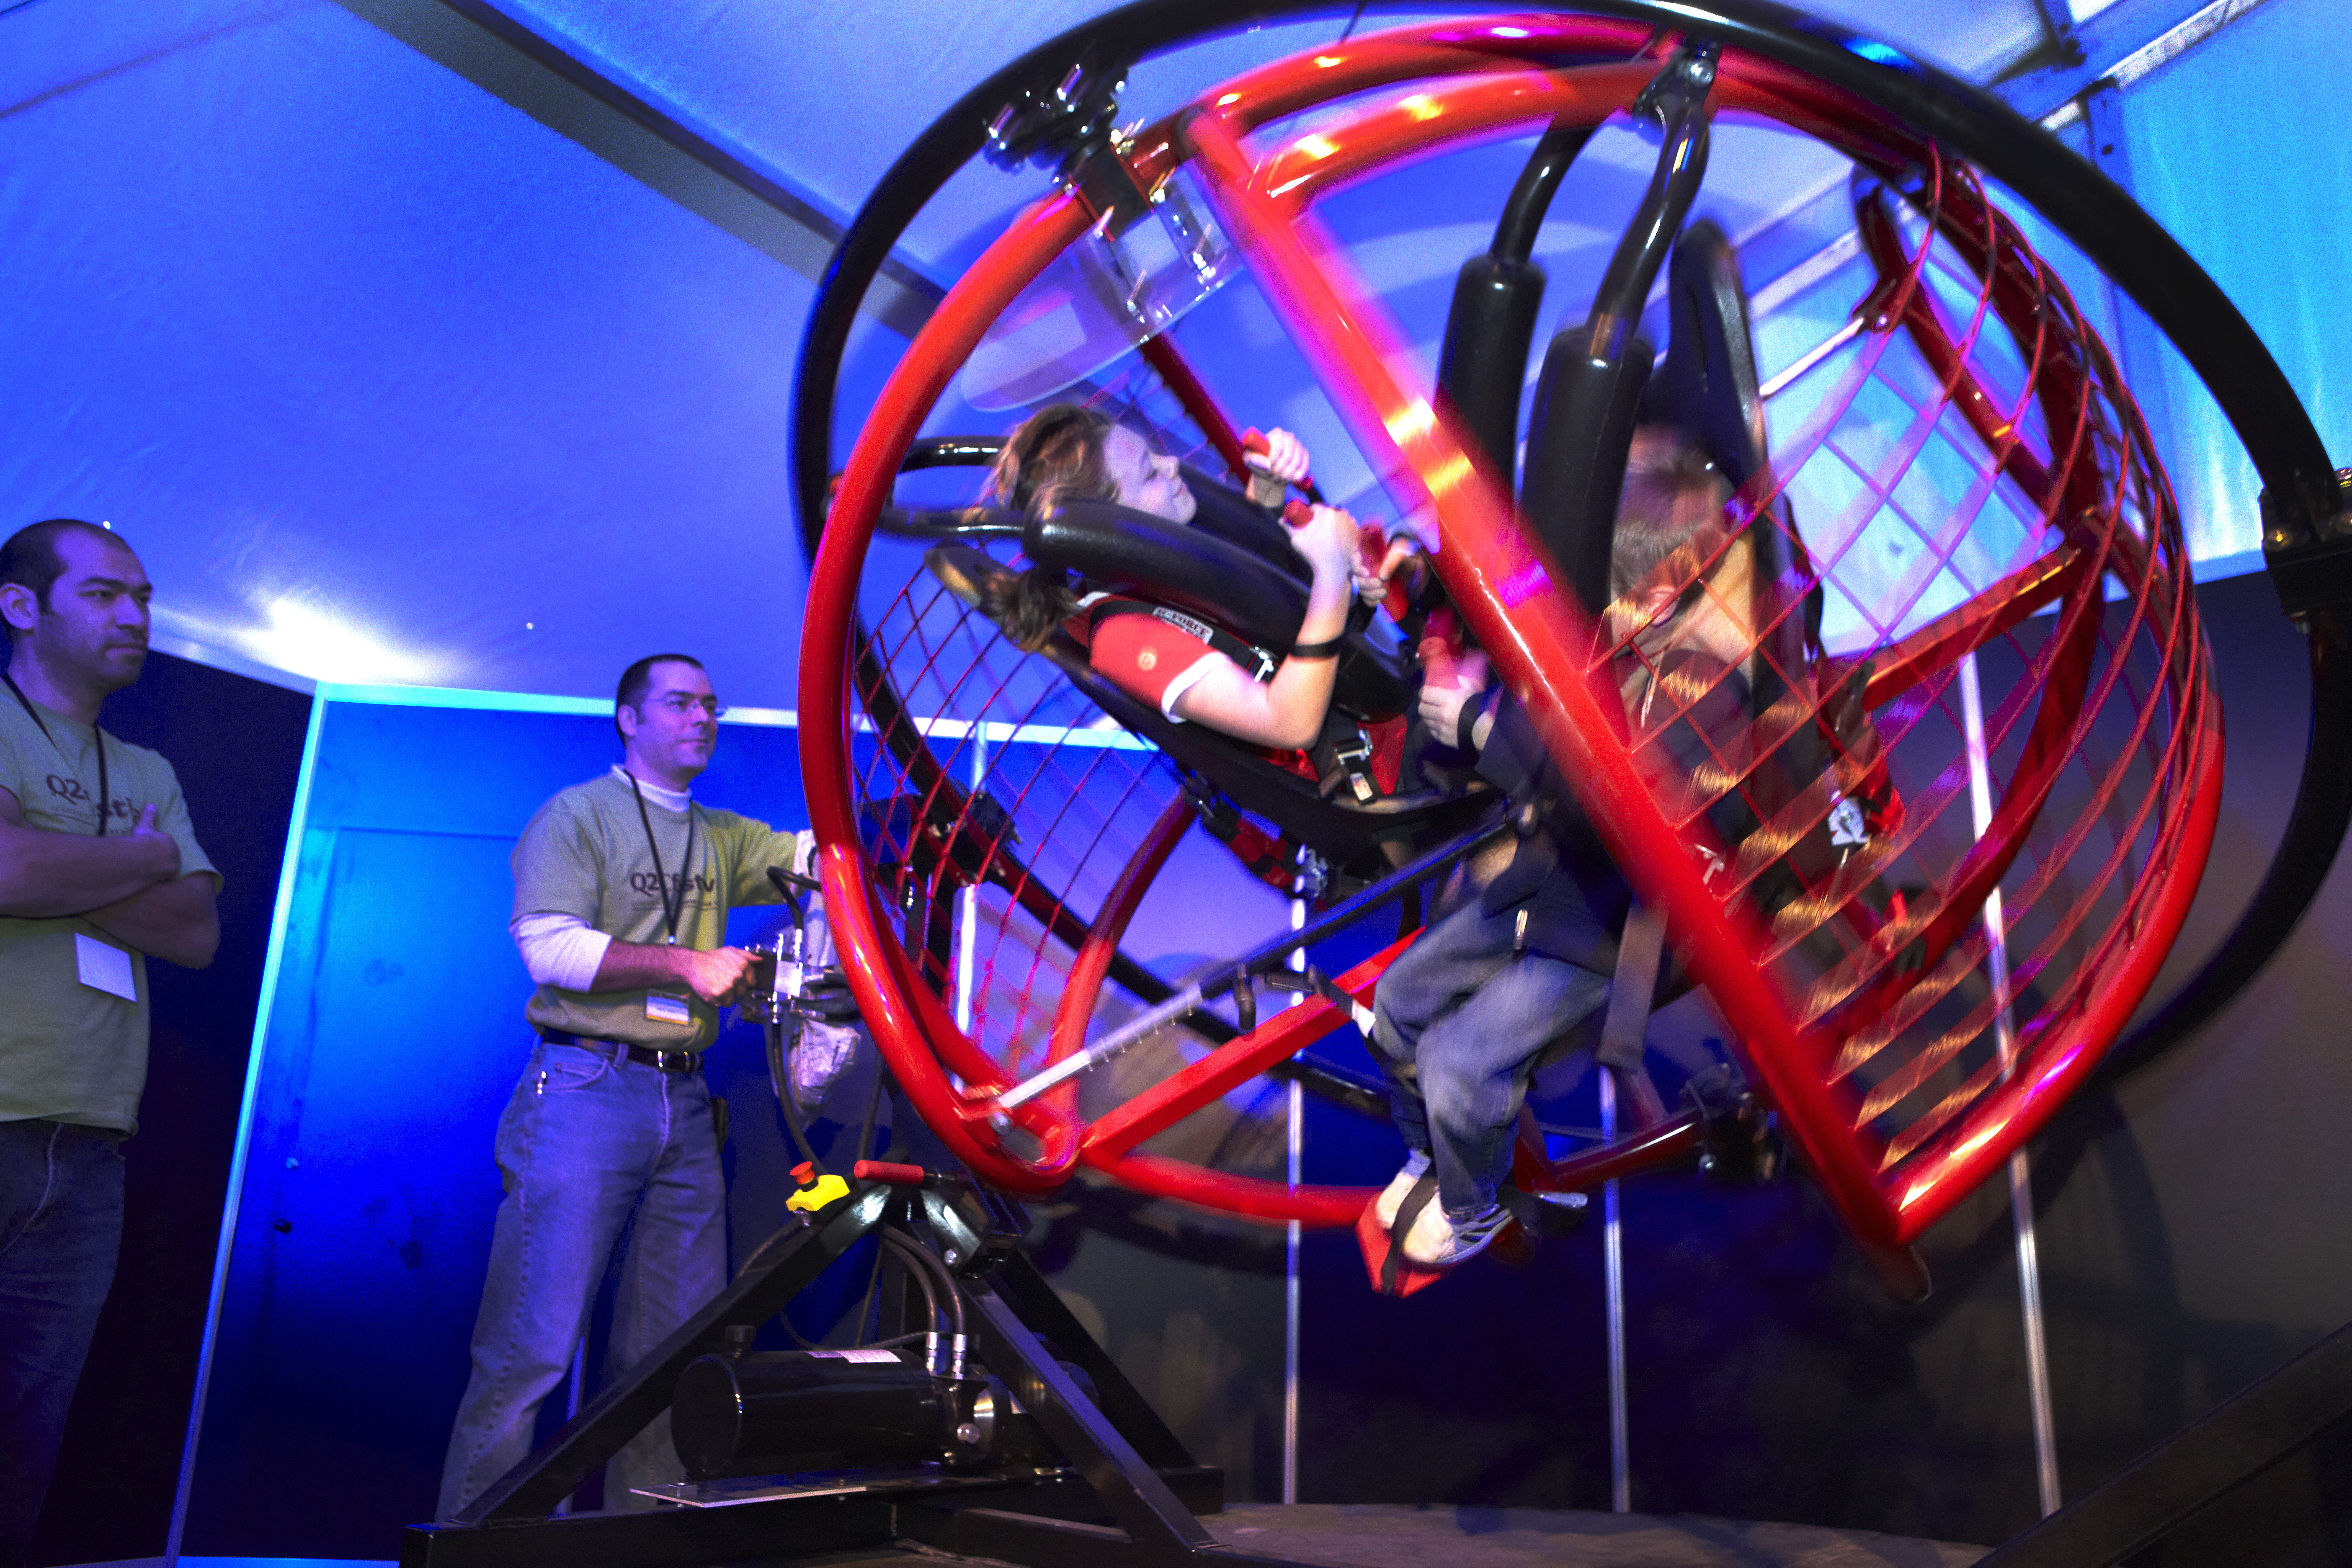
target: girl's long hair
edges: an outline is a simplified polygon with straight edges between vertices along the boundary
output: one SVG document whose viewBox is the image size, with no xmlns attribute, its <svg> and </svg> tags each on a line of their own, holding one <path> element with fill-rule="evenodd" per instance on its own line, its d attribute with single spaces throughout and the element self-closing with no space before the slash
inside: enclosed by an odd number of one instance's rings
<svg viewBox="0 0 2352 1568">
<path fill-rule="evenodd" d="M 1035 516 L 1070 500 L 1116 500 L 1117 488 L 1106 460 L 1106 439 L 1115 422 L 1095 410 L 1068 403 L 1045 407 L 1017 426 L 1008 438 L 990 475 L 986 493 L 1000 504 Z M 1034 567 L 1019 574 L 997 575 L 981 586 L 982 605 L 1016 646 L 1032 652 L 1041 650 L 1076 607 L 1066 573 L 1057 568 Z"/>
</svg>

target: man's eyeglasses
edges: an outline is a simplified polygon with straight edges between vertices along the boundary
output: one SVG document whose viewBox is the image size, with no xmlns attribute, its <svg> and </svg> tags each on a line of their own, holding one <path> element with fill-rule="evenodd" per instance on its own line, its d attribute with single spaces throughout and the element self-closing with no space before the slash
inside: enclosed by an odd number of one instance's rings
<svg viewBox="0 0 2352 1568">
<path fill-rule="evenodd" d="M 683 716 L 697 710 L 703 710 L 715 720 L 725 715 L 729 710 L 714 697 L 698 697 L 683 693 L 672 692 L 655 699 L 650 705 L 660 708 L 674 715 Z"/>
</svg>

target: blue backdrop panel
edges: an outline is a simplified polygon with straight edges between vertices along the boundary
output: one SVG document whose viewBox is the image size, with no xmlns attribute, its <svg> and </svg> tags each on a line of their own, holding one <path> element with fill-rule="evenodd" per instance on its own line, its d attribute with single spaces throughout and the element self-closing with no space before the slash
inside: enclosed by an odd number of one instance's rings
<svg viewBox="0 0 2352 1568">
<path fill-rule="evenodd" d="M 608 766 L 618 750 L 606 717 L 333 703 L 324 716 L 271 1023 L 255 1080 L 252 1126 L 184 1544 L 191 1552 L 392 1556 L 400 1525 L 430 1517 L 448 1428 L 467 1373 L 467 1348 L 500 1188 L 491 1152 L 495 1125 L 529 1047 L 520 1011 L 530 984 L 506 931 L 513 892 L 507 856 L 528 816 L 551 793 Z M 803 822 L 795 731 L 730 724 L 698 796 L 784 826 Z M 711 1074 L 721 1089 L 766 1096 L 756 1031 L 739 1027 L 721 1039 Z M 737 1156 L 769 1173 L 780 1164 L 774 1112 L 740 1117 Z M 738 936 L 774 923 L 777 911 L 739 913 Z M 762 1210 L 781 1209 L 771 1181 L 744 1198 Z M 736 1242 L 757 1243 L 772 1218 Z"/>
</svg>

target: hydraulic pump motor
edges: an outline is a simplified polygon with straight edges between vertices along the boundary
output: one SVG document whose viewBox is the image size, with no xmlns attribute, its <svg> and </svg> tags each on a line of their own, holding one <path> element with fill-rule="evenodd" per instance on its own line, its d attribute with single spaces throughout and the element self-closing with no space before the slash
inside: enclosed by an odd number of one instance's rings
<svg viewBox="0 0 2352 1568">
<path fill-rule="evenodd" d="M 995 1379 L 978 1373 L 957 1381 L 932 1373 L 893 1349 L 732 1353 L 699 1357 L 681 1373 L 673 1404 L 672 1438 L 689 1480 L 699 1482 L 721 1478 L 861 1468 L 901 1469 L 935 1462 L 963 1468 L 995 1462 L 1060 1463 L 1028 1417 L 1014 1415 L 1005 1390 Z"/>
</svg>

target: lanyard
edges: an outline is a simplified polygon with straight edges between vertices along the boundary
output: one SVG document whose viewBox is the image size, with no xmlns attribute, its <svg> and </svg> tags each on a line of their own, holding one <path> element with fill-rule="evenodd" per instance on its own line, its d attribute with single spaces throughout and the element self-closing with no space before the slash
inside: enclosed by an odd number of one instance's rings
<svg viewBox="0 0 2352 1568">
<path fill-rule="evenodd" d="M 673 946 L 677 944 L 678 921 L 682 914 L 686 879 L 691 874 L 696 819 L 694 805 L 690 799 L 688 805 L 688 829 L 674 900 L 671 894 L 671 884 L 666 875 L 642 791 L 635 775 L 630 777 L 659 886 L 668 944 Z"/>
<path fill-rule="evenodd" d="M 97 837 L 106 837 L 110 802 L 104 731 L 93 724 L 93 731 L 98 755 L 99 795 Z M 48 731 L 38 711 L 8 672 L 0 668 L 0 682 L 5 682 L 44 735 L 71 766 L 71 760 L 65 757 L 62 747 Z"/>
</svg>

